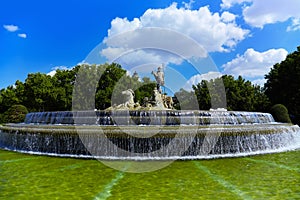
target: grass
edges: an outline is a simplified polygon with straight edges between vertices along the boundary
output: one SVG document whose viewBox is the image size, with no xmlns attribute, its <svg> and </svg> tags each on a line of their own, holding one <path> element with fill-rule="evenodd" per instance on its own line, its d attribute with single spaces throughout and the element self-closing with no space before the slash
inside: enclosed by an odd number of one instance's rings
<svg viewBox="0 0 300 200">
<path fill-rule="evenodd" d="M 158 170 L 145 173 L 128 173 L 116 170 L 109 167 L 102 162 L 95 160 L 50 157 L 44 156 L 36 156 L 0 150 L 0 199 L 88 199 L 210 199 L 300 199 L 300 151 L 292 151 L 283 153 L 237 158 L 218 159 L 210 160 L 176 161 L 165 167 Z M 118 161 L 126 167 L 134 162 L 123 162 Z"/>
</svg>

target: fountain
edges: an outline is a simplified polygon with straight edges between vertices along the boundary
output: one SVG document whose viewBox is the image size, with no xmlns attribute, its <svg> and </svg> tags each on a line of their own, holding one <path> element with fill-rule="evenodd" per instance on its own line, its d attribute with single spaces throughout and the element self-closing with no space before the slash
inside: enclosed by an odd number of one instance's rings
<svg viewBox="0 0 300 200">
<path fill-rule="evenodd" d="M 228 111 L 224 109 L 218 109 L 206 111 L 196 110 L 174 110 L 170 102 L 170 98 L 162 94 L 159 87 L 164 83 L 161 79 L 163 74 L 157 75 L 157 86 L 154 90 L 154 99 L 142 106 L 134 102 L 133 97 L 134 93 L 130 88 L 122 93 L 128 97 L 119 105 L 115 105 L 105 110 L 87 111 L 69 111 L 28 113 L 23 124 L 7 124 L 0 127 L 0 148 L 21 152 L 46 155 L 106 159 L 150 160 L 201 159 L 241 156 L 265 153 L 280 152 L 300 148 L 300 128 L 296 125 L 276 123 L 270 113 Z"/>
<path fill-rule="evenodd" d="M 181 111 L 171 110 L 161 111 L 153 110 L 143 111 L 117 110 L 115 111 L 41 112 L 27 114 L 25 124 L 9 124 L 0 127 L 0 147 L 5 149 L 40 154 L 63 156 L 110 159 L 174 159 L 190 159 L 234 156 L 290 150 L 296 148 L 300 144 L 299 134 L 300 128 L 294 125 L 275 123 L 271 115 L 267 113 L 222 111 Z"/>
</svg>

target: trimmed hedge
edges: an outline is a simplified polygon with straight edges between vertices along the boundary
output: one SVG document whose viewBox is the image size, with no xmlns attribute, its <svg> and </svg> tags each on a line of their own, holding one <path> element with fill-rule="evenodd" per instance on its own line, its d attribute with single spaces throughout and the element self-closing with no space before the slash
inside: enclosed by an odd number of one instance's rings
<svg viewBox="0 0 300 200">
<path fill-rule="evenodd" d="M 292 123 L 288 113 L 288 109 L 282 104 L 276 104 L 271 108 L 270 112 L 273 116 L 276 122 L 288 123 Z"/>
<path fill-rule="evenodd" d="M 25 106 L 21 105 L 12 105 L 7 111 L 3 113 L 1 119 L 3 123 L 19 123 L 24 122 L 26 115 L 28 112 L 27 108 Z"/>
</svg>

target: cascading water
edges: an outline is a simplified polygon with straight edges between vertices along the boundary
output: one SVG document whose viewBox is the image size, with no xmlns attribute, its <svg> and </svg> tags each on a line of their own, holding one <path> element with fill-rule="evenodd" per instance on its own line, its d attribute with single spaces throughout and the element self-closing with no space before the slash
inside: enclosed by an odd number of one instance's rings
<svg viewBox="0 0 300 200">
<path fill-rule="evenodd" d="M 78 111 L 42 112 L 30 113 L 26 115 L 25 124 L 56 124 L 99 125 L 171 125 L 198 125 L 225 124 L 223 125 L 230 124 L 234 125 L 237 124 L 269 123 L 274 122 L 274 120 L 270 113 L 251 112 L 217 111 L 172 111 L 174 110 L 156 111 L 152 110 L 144 111 L 115 110 L 117 111 Z"/>
<path fill-rule="evenodd" d="M 247 112 L 217 111 L 175 111 L 171 110 L 157 111 L 138 111 L 120 110 L 116 111 L 87 111 L 65 112 L 48 112 L 28 113 L 24 124 L 7 124 L 0 127 L 0 148 L 29 153 L 62 156 L 110 159 L 152 160 L 157 159 L 206 159 L 210 158 L 239 156 L 286 151 L 300 148 L 300 128 L 295 125 L 275 123 L 273 117 L 269 113 Z"/>
</svg>

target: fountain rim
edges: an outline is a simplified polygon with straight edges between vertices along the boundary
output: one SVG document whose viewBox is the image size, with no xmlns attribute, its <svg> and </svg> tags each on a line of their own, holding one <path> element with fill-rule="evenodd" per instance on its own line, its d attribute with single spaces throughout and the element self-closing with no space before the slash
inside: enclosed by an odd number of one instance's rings
<svg viewBox="0 0 300 200">
<path fill-rule="evenodd" d="M 153 135 L 150 130 L 157 127 L 160 128 L 160 133 L 155 134 L 154 136 L 161 136 L 171 134 L 177 134 L 180 127 L 180 136 L 189 135 L 189 131 L 197 131 L 196 133 L 197 135 L 201 134 L 204 135 L 208 133 L 213 134 L 219 133 L 225 136 L 234 133 L 242 132 L 250 134 L 269 134 L 276 133 L 281 128 L 293 127 L 295 128 L 300 127 L 294 124 L 273 122 L 274 123 L 264 123 L 227 125 L 222 124 L 220 125 L 215 124 L 209 125 L 167 125 L 163 126 L 155 125 L 144 125 L 128 126 L 104 125 L 106 126 L 98 125 L 70 125 L 48 124 L 23 124 L 25 123 L 17 124 L 9 123 L 0 125 L 0 131 L 17 131 L 18 133 L 47 134 L 67 134 L 74 135 L 83 134 L 99 134 L 124 135 L 128 135 L 125 131 L 132 131 L 136 133 L 136 135 Z M 255 126 L 255 129 L 252 127 Z"/>
</svg>

